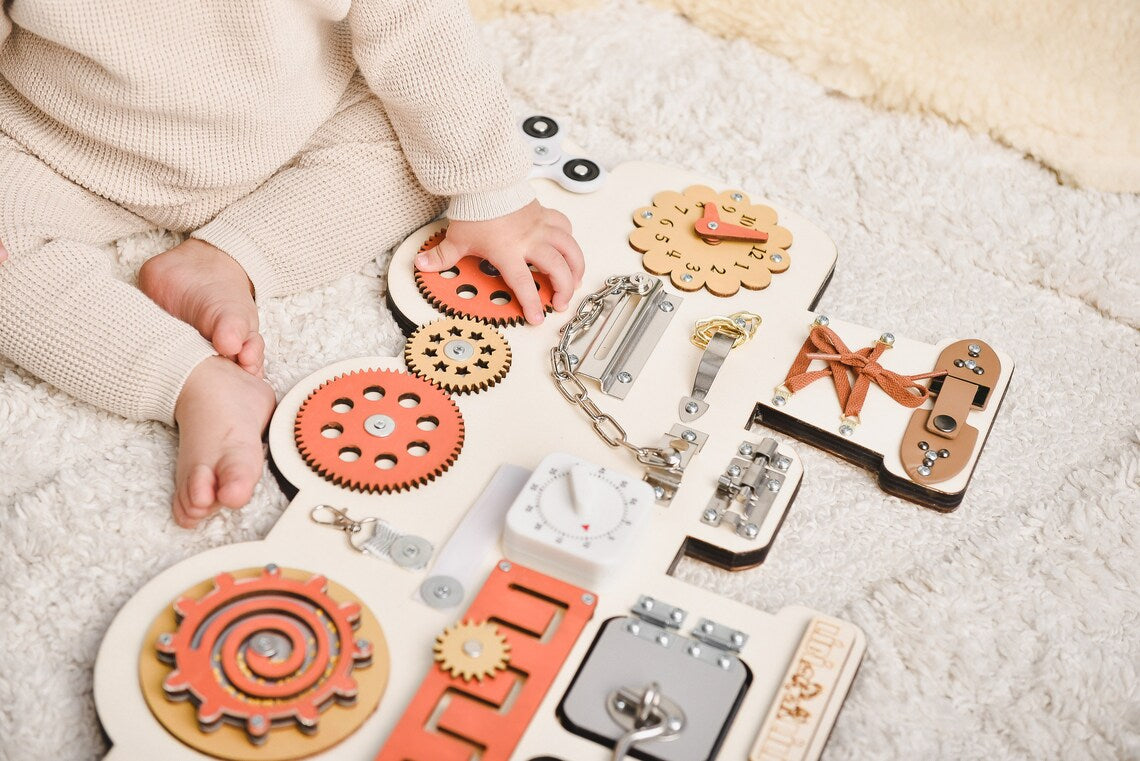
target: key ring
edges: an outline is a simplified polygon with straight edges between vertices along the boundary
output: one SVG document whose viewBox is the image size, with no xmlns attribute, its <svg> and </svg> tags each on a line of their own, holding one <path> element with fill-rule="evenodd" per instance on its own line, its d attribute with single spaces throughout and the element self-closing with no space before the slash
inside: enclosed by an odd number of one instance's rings
<svg viewBox="0 0 1140 761">
<path fill-rule="evenodd" d="M 374 517 L 367 517 L 361 520 L 352 519 L 345 511 L 330 505 L 320 504 L 313 507 L 310 513 L 310 517 L 313 522 L 342 530 L 345 534 L 347 542 L 351 548 L 360 553 L 366 553 L 362 543 L 367 541 L 375 530 L 375 526 L 368 536 L 363 537 L 360 541 L 354 541 L 354 537 L 362 536 L 362 530 L 366 525 L 379 523 L 379 519 Z"/>
</svg>

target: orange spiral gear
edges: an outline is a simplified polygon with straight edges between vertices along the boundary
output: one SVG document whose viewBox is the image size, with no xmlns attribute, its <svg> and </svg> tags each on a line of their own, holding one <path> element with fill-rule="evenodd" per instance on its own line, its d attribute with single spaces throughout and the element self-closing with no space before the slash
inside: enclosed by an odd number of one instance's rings
<svg viewBox="0 0 1140 761">
<path fill-rule="evenodd" d="M 293 725 L 308 733 L 315 732 L 321 712 L 334 702 L 353 702 L 358 690 L 352 671 L 370 664 L 372 644 L 353 633 L 361 616 L 361 604 L 355 600 L 339 603 L 327 595 L 327 579 L 315 574 L 306 580 L 284 577 L 277 566 L 268 565 L 259 576 L 237 579 L 227 572 L 214 577 L 214 588 L 202 597 L 182 597 L 173 604 L 178 622 L 176 631 L 159 634 L 155 646 L 160 658 L 174 666 L 161 685 L 170 701 L 190 699 L 195 703 L 199 725 L 207 732 L 225 722 L 243 725 L 250 741 L 258 745 L 266 740 L 271 728 Z"/>
<path fill-rule="evenodd" d="M 471 318 L 493 325 L 517 325 L 525 321 L 521 306 L 502 276 L 488 261 L 476 256 L 466 256 L 450 268 L 437 272 L 415 271 L 415 280 L 421 294 L 437 309 L 448 315 Z M 548 276 L 541 272 L 531 271 L 541 304 L 546 312 L 552 312 L 553 287 Z M 419 249 L 421 253 L 437 246 L 443 239 L 446 231 L 440 231 L 427 239 Z"/>
<path fill-rule="evenodd" d="M 373 369 L 353 372 L 330 380 L 311 393 L 301 405 L 296 418 L 294 430 L 296 444 L 302 457 L 317 473 L 335 484 L 362 491 L 389 492 L 412 488 L 434 479 L 448 469 L 458 456 L 464 440 L 464 422 L 458 407 L 440 387 L 418 376 L 401 371 Z"/>
</svg>

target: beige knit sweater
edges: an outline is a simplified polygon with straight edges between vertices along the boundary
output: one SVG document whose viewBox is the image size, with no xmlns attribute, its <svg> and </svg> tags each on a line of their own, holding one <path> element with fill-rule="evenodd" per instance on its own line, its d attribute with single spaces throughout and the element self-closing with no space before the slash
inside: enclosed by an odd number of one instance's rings
<svg viewBox="0 0 1140 761">
<path fill-rule="evenodd" d="M 523 180 L 527 169 L 502 81 L 485 56 L 464 0 L 78 0 L 11 0 L 0 23 L 0 129 L 66 177 L 99 195 L 131 207 L 169 206 L 220 193 L 241 197 L 288 161 L 333 112 L 357 67 L 383 104 L 419 182 L 433 194 L 451 197 L 450 216 L 460 219 L 487 219 L 518 209 L 533 197 Z"/>
</svg>

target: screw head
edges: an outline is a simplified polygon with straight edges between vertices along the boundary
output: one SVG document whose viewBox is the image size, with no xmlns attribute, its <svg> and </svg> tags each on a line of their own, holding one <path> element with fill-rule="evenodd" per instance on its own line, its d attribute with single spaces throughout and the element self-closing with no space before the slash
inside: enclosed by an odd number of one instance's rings
<svg viewBox="0 0 1140 761">
<path fill-rule="evenodd" d="M 948 449 L 943 448 L 943 449 L 938 450 L 938 457 L 943 458 L 947 458 L 951 455 Z"/>
<path fill-rule="evenodd" d="M 627 384 L 632 381 L 632 377 L 630 373 L 623 371 L 618 373 L 617 378 L 618 381 L 623 384 Z"/>
<path fill-rule="evenodd" d="M 462 650 L 467 657 L 478 658 L 483 654 L 483 647 L 482 643 L 475 639 L 469 639 L 462 644 Z"/>
<path fill-rule="evenodd" d="M 498 565 L 499 570 L 504 572 L 508 572 L 511 570 L 512 566 L 509 561 L 503 560 Z"/>
<path fill-rule="evenodd" d="M 734 632 L 731 636 L 731 640 L 733 644 L 739 647 L 743 645 L 744 641 L 744 637 L 743 633 L 739 632 Z"/>
<path fill-rule="evenodd" d="M 729 670 L 731 666 L 731 662 L 728 657 L 722 656 L 717 661 L 718 665 L 724 670 Z"/>
<path fill-rule="evenodd" d="M 655 498 L 659 500 L 664 499 L 665 495 L 665 491 L 663 487 L 659 486 L 654 486 L 653 489 Z"/>
<path fill-rule="evenodd" d="M 703 511 L 702 518 L 705 522 L 712 523 L 717 523 L 718 515 L 716 510 L 712 508 L 707 508 Z"/>
<path fill-rule="evenodd" d="M 694 277 L 690 274 L 686 273 L 687 274 L 683 274 L 681 278 L 682 282 L 686 282 L 687 283 L 692 281 Z"/>
<path fill-rule="evenodd" d="M 706 621 L 701 625 L 701 629 L 703 633 L 709 634 L 713 631 L 714 627 L 712 623 Z"/>
<path fill-rule="evenodd" d="M 774 493 L 780 491 L 782 486 L 782 482 L 778 480 L 774 479 L 769 479 L 766 484 L 766 488 L 770 491 Z"/>
<path fill-rule="evenodd" d="M 743 536 L 748 539 L 754 539 L 758 536 L 759 528 L 755 523 L 750 522 L 744 525 L 743 530 Z"/>
<path fill-rule="evenodd" d="M 667 313 L 674 310 L 674 306 L 672 302 L 666 301 L 662 301 L 657 308 L 662 311 Z"/>
<path fill-rule="evenodd" d="M 842 436 L 847 437 L 851 437 L 854 432 L 854 428 L 848 424 L 844 424 L 839 427 L 838 431 Z"/>
<path fill-rule="evenodd" d="M 817 315 L 814 321 L 815 325 L 823 326 L 827 326 L 829 323 L 829 319 L 826 315 Z"/>
<path fill-rule="evenodd" d="M 701 651 L 700 646 L 696 644 L 692 644 L 688 646 L 687 651 L 688 654 L 695 657 L 699 656 Z"/>
<path fill-rule="evenodd" d="M 917 445 L 920 450 L 925 451 L 929 449 L 929 444 L 925 441 L 919 441 Z"/>
<path fill-rule="evenodd" d="M 675 622 L 679 623 L 683 620 L 684 616 L 684 612 L 678 609 L 674 609 L 670 615 L 670 619 Z"/>
<path fill-rule="evenodd" d="M 967 348 L 968 348 L 968 352 L 971 357 L 979 357 L 981 349 L 980 345 L 976 344 L 969 344 Z"/>
<path fill-rule="evenodd" d="M 578 356 L 571 353 L 568 357 L 569 362 L 572 366 L 578 364 L 580 360 Z"/>
<path fill-rule="evenodd" d="M 627 623 L 626 630 L 630 633 L 635 635 L 640 632 L 640 625 L 636 622 L 631 622 Z"/>
<path fill-rule="evenodd" d="M 790 459 L 786 457 L 782 456 L 776 460 L 775 467 L 779 470 L 783 471 L 787 470 L 790 465 Z"/>
<path fill-rule="evenodd" d="M 985 373 L 984 369 L 980 366 L 976 366 L 973 370 L 974 374 L 981 375 Z"/>
<path fill-rule="evenodd" d="M 446 599 L 451 596 L 452 592 L 451 588 L 445 584 L 441 584 L 434 589 L 433 594 L 437 599 Z"/>
<path fill-rule="evenodd" d="M 691 430 L 685 430 L 681 435 L 682 439 L 688 442 L 694 442 L 697 437 L 695 432 Z"/>
<path fill-rule="evenodd" d="M 930 467 L 925 465 L 917 467 L 917 471 L 921 476 L 925 477 L 930 475 L 932 471 Z"/>
<path fill-rule="evenodd" d="M 641 602 L 641 607 L 645 610 L 652 610 L 654 606 L 655 602 L 652 598 L 646 597 Z"/>
<path fill-rule="evenodd" d="M 974 370 L 977 366 L 976 361 L 972 359 L 965 361 L 965 369 Z"/>
<path fill-rule="evenodd" d="M 732 465 L 726 470 L 727 474 L 733 477 L 739 476 L 742 472 L 740 467 L 737 465 Z"/>
<path fill-rule="evenodd" d="M 542 156 L 546 155 L 549 151 L 548 146 L 537 146 L 534 148 L 534 152 L 539 155 Z"/>
<path fill-rule="evenodd" d="M 738 192 L 733 192 L 730 197 L 735 201 L 738 202 L 743 200 L 743 195 Z"/>
<path fill-rule="evenodd" d="M 685 411 L 690 414 L 694 414 L 699 410 L 699 405 L 695 402 L 690 402 L 685 405 Z"/>
<path fill-rule="evenodd" d="M 775 263 L 781 263 L 783 260 L 783 256 L 778 253 L 771 255 L 770 259 Z"/>
<path fill-rule="evenodd" d="M 743 456 L 748 456 L 752 454 L 753 450 L 752 445 L 746 442 L 740 445 L 738 449 L 738 453 Z"/>
<path fill-rule="evenodd" d="M 653 218 L 653 214 L 651 210 L 646 210 L 641 213 L 641 217 L 648 220 Z"/>
<path fill-rule="evenodd" d="M 581 597 L 582 602 L 586 605 L 593 605 L 595 601 L 595 597 L 589 593 L 584 593 Z"/>
<path fill-rule="evenodd" d="M 710 221 L 708 224 L 708 228 L 712 230 L 715 230 L 719 228 L 719 223 L 715 221 Z"/>
<path fill-rule="evenodd" d="M 670 640 L 668 636 L 664 634 L 660 634 L 656 639 L 657 643 L 663 646 L 668 646 Z"/>
<path fill-rule="evenodd" d="M 771 403 L 773 406 L 780 407 L 785 405 L 787 401 L 787 397 L 781 395 L 777 395 L 772 398 Z"/>
<path fill-rule="evenodd" d="M 265 722 L 265 717 L 261 715 L 254 715 L 249 720 L 251 726 L 262 726 Z"/>
<path fill-rule="evenodd" d="M 893 346 L 895 340 L 895 336 L 889 332 L 884 332 L 880 337 L 878 341 L 889 346 Z"/>
</svg>

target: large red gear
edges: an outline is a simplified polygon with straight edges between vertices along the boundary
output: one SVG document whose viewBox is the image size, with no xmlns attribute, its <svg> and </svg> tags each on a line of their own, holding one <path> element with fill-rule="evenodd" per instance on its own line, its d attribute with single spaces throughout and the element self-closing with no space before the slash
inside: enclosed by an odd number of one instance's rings
<svg viewBox="0 0 1140 761">
<path fill-rule="evenodd" d="M 415 271 L 415 280 L 420 291 L 435 308 L 449 315 L 471 318 L 493 325 L 515 325 L 523 323 L 525 319 L 520 304 L 499 272 L 487 261 L 477 256 L 466 256 L 451 267 L 440 272 Z M 548 276 L 541 272 L 531 271 L 541 304 L 546 312 L 552 311 L 553 287 Z M 419 249 L 421 253 L 438 245 L 443 240 L 446 231 L 440 231 L 427 239 Z"/>
<path fill-rule="evenodd" d="M 449 468 L 460 452 L 464 438 L 464 422 L 458 407 L 441 388 L 427 380 L 406 372 L 376 369 L 353 372 L 330 380 L 309 395 L 298 411 L 294 431 L 299 453 L 318 474 L 336 484 L 363 491 L 388 492 L 411 488 L 432 480 Z"/>
<path fill-rule="evenodd" d="M 368 664 L 372 655 L 372 643 L 355 637 L 354 631 L 362 611 L 358 601 L 339 603 L 327 595 L 327 579 L 316 574 L 305 581 L 282 576 L 279 568 L 270 564 L 256 577 L 237 579 L 225 572 L 214 577 L 214 589 L 200 598 L 182 597 L 173 606 L 179 622 L 176 631 L 160 634 L 156 646 L 159 655 L 175 667 L 163 681 L 163 690 L 171 700 L 193 699 L 200 726 L 209 730 L 223 721 L 243 724 L 252 742 L 262 743 L 273 725 L 294 724 L 306 732 L 315 731 L 321 711 L 334 701 L 352 701 L 358 693 L 352 670 Z"/>
</svg>

